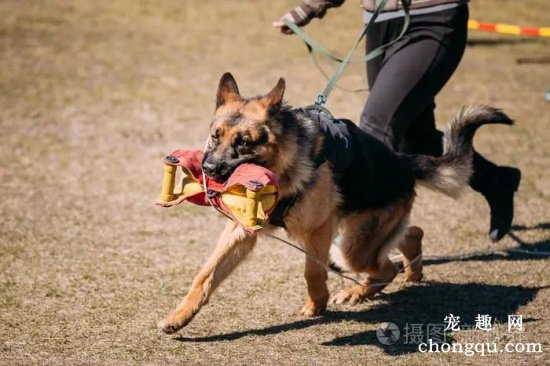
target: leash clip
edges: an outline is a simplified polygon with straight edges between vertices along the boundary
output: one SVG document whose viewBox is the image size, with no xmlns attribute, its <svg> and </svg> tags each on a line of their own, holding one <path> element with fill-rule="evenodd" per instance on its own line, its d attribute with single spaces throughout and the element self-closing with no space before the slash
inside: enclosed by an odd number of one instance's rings
<svg viewBox="0 0 550 366">
<path fill-rule="evenodd" d="M 326 96 L 322 93 L 318 95 L 316 100 L 315 103 L 316 106 L 321 106 L 325 104 L 326 102 Z"/>
</svg>

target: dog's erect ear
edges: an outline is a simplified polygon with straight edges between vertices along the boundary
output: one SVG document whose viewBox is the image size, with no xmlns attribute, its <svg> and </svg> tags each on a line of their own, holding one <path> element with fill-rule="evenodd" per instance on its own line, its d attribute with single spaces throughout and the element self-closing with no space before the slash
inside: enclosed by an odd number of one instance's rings
<svg viewBox="0 0 550 366">
<path fill-rule="evenodd" d="M 262 101 L 266 107 L 272 109 L 276 109 L 280 107 L 282 103 L 286 84 L 284 79 L 280 78 L 277 84 L 266 96 L 262 98 Z"/>
<path fill-rule="evenodd" d="M 216 108 L 217 108 L 224 104 L 228 102 L 241 100 L 241 98 L 236 82 L 231 73 L 227 72 L 221 77 L 219 84 L 216 99 Z"/>
</svg>

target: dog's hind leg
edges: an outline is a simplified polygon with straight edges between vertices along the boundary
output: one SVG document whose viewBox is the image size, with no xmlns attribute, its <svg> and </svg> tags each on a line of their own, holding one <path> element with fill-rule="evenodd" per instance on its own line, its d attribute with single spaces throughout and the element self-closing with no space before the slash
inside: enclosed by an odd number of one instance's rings
<svg viewBox="0 0 550 366">
<path fill-rule="evenodd" d="M 398 268 L 388 259 L 388 253 L 391 247 L 402 241 L 412 203 L 412 198 L 401 200 L 383 209 L 369 210 L 352 214 L 342 220 L 343 226 L 342 253 L 348 265 L 354 272 L 368 274 L 367 279 L 362 284 L 340 292 L 331 301 L 337 304 L 346 303 L 355 304 L 363 301 L 381 291 L 394 279 L 398 272 Z"/>
<path fill-rule="evenodd" d="M 366 280 L 362 281 L 361 285 L 356 285 L 346 290 L 340 292 L 332 298 L 331 303 L 338 304 L 348 303 L 353 305 L 362 302 L 380 292 L 394 279 L 398 272 L 398 268 L 391 262 L 387 256 L 385 256 L 380 259 L 376 268 L 370 268 L 365 271 L 368 275 Z"/>
<path fill-rule="evenodd" d="M 170 334 L 176 332 L 188 324 L 200 310 L 203 305 L 207 304 L 210 296 L 218 286 L 246 256 L 254 247 L 256 240 L 256 235 L 247 233 L 232 221 L 227 225 L 222 234 L 213 253 L 194 280 L 192 286 L 183 300 L 172 313 L 159 323 L 159 328 L 164 332 Z"/>
<path fill-rule="evenodd" d="M 404 270 L 407 282 L 418 282 L 423 278 L 422 269 L 422 244 L 423 232 L 421 228 L 414 226 L 408 228 L 402 241 L 398 244 L 398 248 L 402 253 L 404 258 L 403 259 Z"/>
</svg>

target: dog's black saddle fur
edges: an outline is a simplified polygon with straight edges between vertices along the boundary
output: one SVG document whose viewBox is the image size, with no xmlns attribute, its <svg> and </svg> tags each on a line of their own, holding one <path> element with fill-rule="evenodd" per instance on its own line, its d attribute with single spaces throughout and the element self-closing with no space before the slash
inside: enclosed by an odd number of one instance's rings
<svg viewBox="0 0 550 366">
<path fill-rule="evenodd" d="M 326 161 L 331 165 L 333 177 L 343 197 L 342 211 L 351 211 L 382 207 L 394 201 L 405 193 L 413 192 L 415 181 L 414 174 L 410 167 L 400 155 L 395 153 L 377 139 L 363 131 L 351 121 L 346 119 L 335 119 L 328 110 L 323 107 L 314 105 L 292 111 L 307 114 L 308 118 L 316 122 L 324 138 L 323 150 L 320 154 L 312 157 L 317 168 Z M 277 226 L 285 227 L 284 220 L 286 212 L 300 199 L 299 195 L 282 199 L 270 216 L 270 223 Z"/>
</svg>

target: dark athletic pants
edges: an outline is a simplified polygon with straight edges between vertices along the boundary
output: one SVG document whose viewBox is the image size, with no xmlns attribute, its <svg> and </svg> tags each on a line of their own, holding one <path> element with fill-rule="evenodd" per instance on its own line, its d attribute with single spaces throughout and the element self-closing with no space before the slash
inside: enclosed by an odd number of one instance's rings
<svg viewBox="0 0 550 366">
<path fill-rule="evenodd" d="M 412 154 L 424 154 L 438 156 L 442 155 L 442 132 L 436 129 L 434 113 L 436 96 L 450 78 L 460 62 L 466 46 L 467 36 L 468 5 L 460 5 L 458 7 L 433 13 L 412 16 L 410 26 L 405 36 L 380 56 L 367 63 L 367 72 L 370 94 L 361 116 L 360 127 L 364 130 L 378 138 L 395 151 Z M 375 23 L 367 39 L 367 52 L 396 38 L 402 29 L 403 17 Z M 477 191 L 486 192 L 491 185 L 491 180 L 496 178 L 495 170 L 496 166 L 475 152 L 473 163 L 474 172 L 470 185 Z"/>
</svg>

